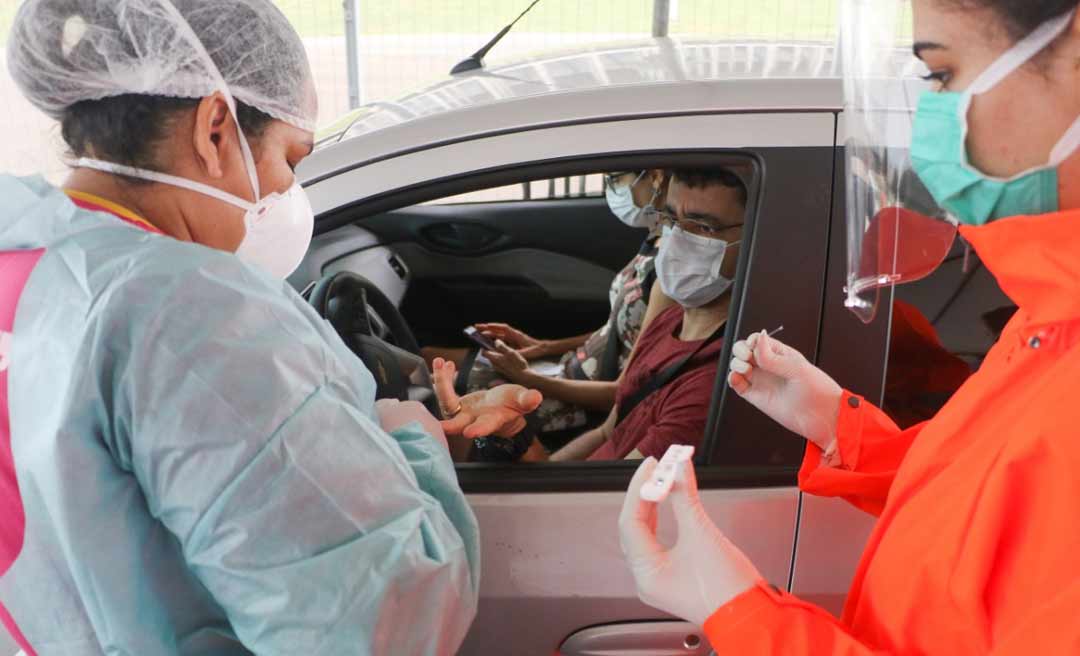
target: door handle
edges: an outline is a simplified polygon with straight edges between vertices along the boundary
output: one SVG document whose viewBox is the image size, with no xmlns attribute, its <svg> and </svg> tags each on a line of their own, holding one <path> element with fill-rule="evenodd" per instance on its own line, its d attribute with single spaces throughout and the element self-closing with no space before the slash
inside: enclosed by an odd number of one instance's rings
<svg viewBox="0 0 1080 656">
<path fill-rule="evenodd" d="M 495 246 L 501 241 L 505 241 L 506 237 L 501 231 L 483 224 L 460 222 L 450 222 L 431 225 L 422 228 L 421 233 L 423 238 L 438 249 L 455 253 L 474 253 L 486 250 Z"/>
<path fill-rule="evenodd" d="M 692 623 L 672 621 L 630 623 L 589 628 L 573 634 L 563 643 L 558 652 L 559 656 L 707 656 L 713 653 L 702 630 Z"/>
</svg>

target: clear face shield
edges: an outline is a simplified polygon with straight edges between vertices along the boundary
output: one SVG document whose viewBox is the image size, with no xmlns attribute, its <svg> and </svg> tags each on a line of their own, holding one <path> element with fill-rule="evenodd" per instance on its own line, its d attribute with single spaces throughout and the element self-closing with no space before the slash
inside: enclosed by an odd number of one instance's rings
<svg viewBox="0 0 1080 656">
<path fill-rule="evenodd" d="M 914 171 L 910 155 L 914 118 L 921 93 L 931 88 L 924 65 L 912 54 L 911 2 L 904 0 L 843 0 L 841 12 L 841 46 L 844 69 L 845 106 L 843 120 L 847 162 L 847 269 L 845 305 L 867 324 L 874 319 L 882 290 L 897 284 L 918 280 L 932 273 L 950 253 L 958 232 L 958 221 L 940 208 Z"/>
</svg>

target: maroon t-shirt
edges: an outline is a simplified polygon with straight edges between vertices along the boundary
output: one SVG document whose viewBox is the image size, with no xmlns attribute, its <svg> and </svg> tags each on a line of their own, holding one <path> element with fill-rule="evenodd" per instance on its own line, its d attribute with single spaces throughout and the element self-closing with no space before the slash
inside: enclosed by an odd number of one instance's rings
<svg viewBox="0 0 1080 656">
<path fill-rule="evenodd" d="M 642 401 L 615 429 L 611 438 L 588 459 L 593 460 L 623 459 L 637 448 L 644 456 L 662 457 L 671 444 L 684 444 L 700 447 L 709 411 L 723 340 L 719 338 L 701 350 L 674 380 Z M 659 314 L 640 337 L 635 356 L 629 365 L 617 390 L 616 403 L 622 404 L 647 382 L 697 349 L 703 341 L 682 341 L 677 337 L 681 329 L 684 311 L 677 305 Z"/>
</svg>

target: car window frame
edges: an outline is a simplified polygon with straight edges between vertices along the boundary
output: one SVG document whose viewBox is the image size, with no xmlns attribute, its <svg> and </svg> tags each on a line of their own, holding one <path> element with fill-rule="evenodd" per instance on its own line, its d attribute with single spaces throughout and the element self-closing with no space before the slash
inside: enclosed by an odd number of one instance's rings
<svg viewBox="0 0 1080 656">
<path fill-rule="evenodd" d="M 712 462 L 721 441 L 717 436 L 723 412 L 730 400 L 725 379 L 743 309 L 744 293 L 752 262 L 759 217 L 766 186 L 765 161 L 753 148 L 681 148 L 661 151 L 629 151 L 531 161 L 456 174 L 397 189 L 340 207 L 320 217 L 315 229 L 319 235 L 347 224 L 362 226 L 365 218 L 424 203 L 438 198 L 533 180 L 543 180 L 605 170 L 620 170 L 644 166 L 648 168 L 713 166 L 736 163 L 749 166 L 753 177 L 748 182 L 749 193 L 744 241 L 733 288 L 732 319 L 727 325 L 703 441 L 703 455 L 698 461 L 698 484 L 704 489 L 745 489 L 793 486 L 798 467 L 791 464 L 732 465 Z M 624 490 L 639 462 L 621 461 L 529 464 L 455 463 L 461 485 L 467 493 L 611 492 Z"/>
</svg>

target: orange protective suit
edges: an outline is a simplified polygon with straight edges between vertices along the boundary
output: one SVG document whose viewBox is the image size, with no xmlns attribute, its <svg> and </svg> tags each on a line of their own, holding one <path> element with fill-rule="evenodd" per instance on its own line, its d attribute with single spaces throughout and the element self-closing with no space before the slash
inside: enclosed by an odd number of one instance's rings
<svg viewBox="0 0 1080 656">
<path fill-rule="evenodd" d="M 819 449 L 809 446 L 799 480 L 804 492 L 841 497 L 879 518 L 857 571 L 841 621 L 822 610 L 761 584 L 719 609 L 704 628 L 719 654 L 992 654 L 997 655 L 1080 654 L 1080 210 L 1047 215 L 1013 218 L 961 231 L 1020 309 L 980 368 L 932 420 L 902 431 L 881 411 L 846 392 L 841 403 L 838 432 L 842 466 L 823 466 Z"/>
<path fill-rule="evenodd" d="M 962 360 L 947 350 L 941 343 L 933 326 L 916 307 L 897 299 L 893 305 L 883 409 L 900 428 L 907 428 L 933 417 L 948 400 L 972 374 L 971 368 Z"/>
</svg>

